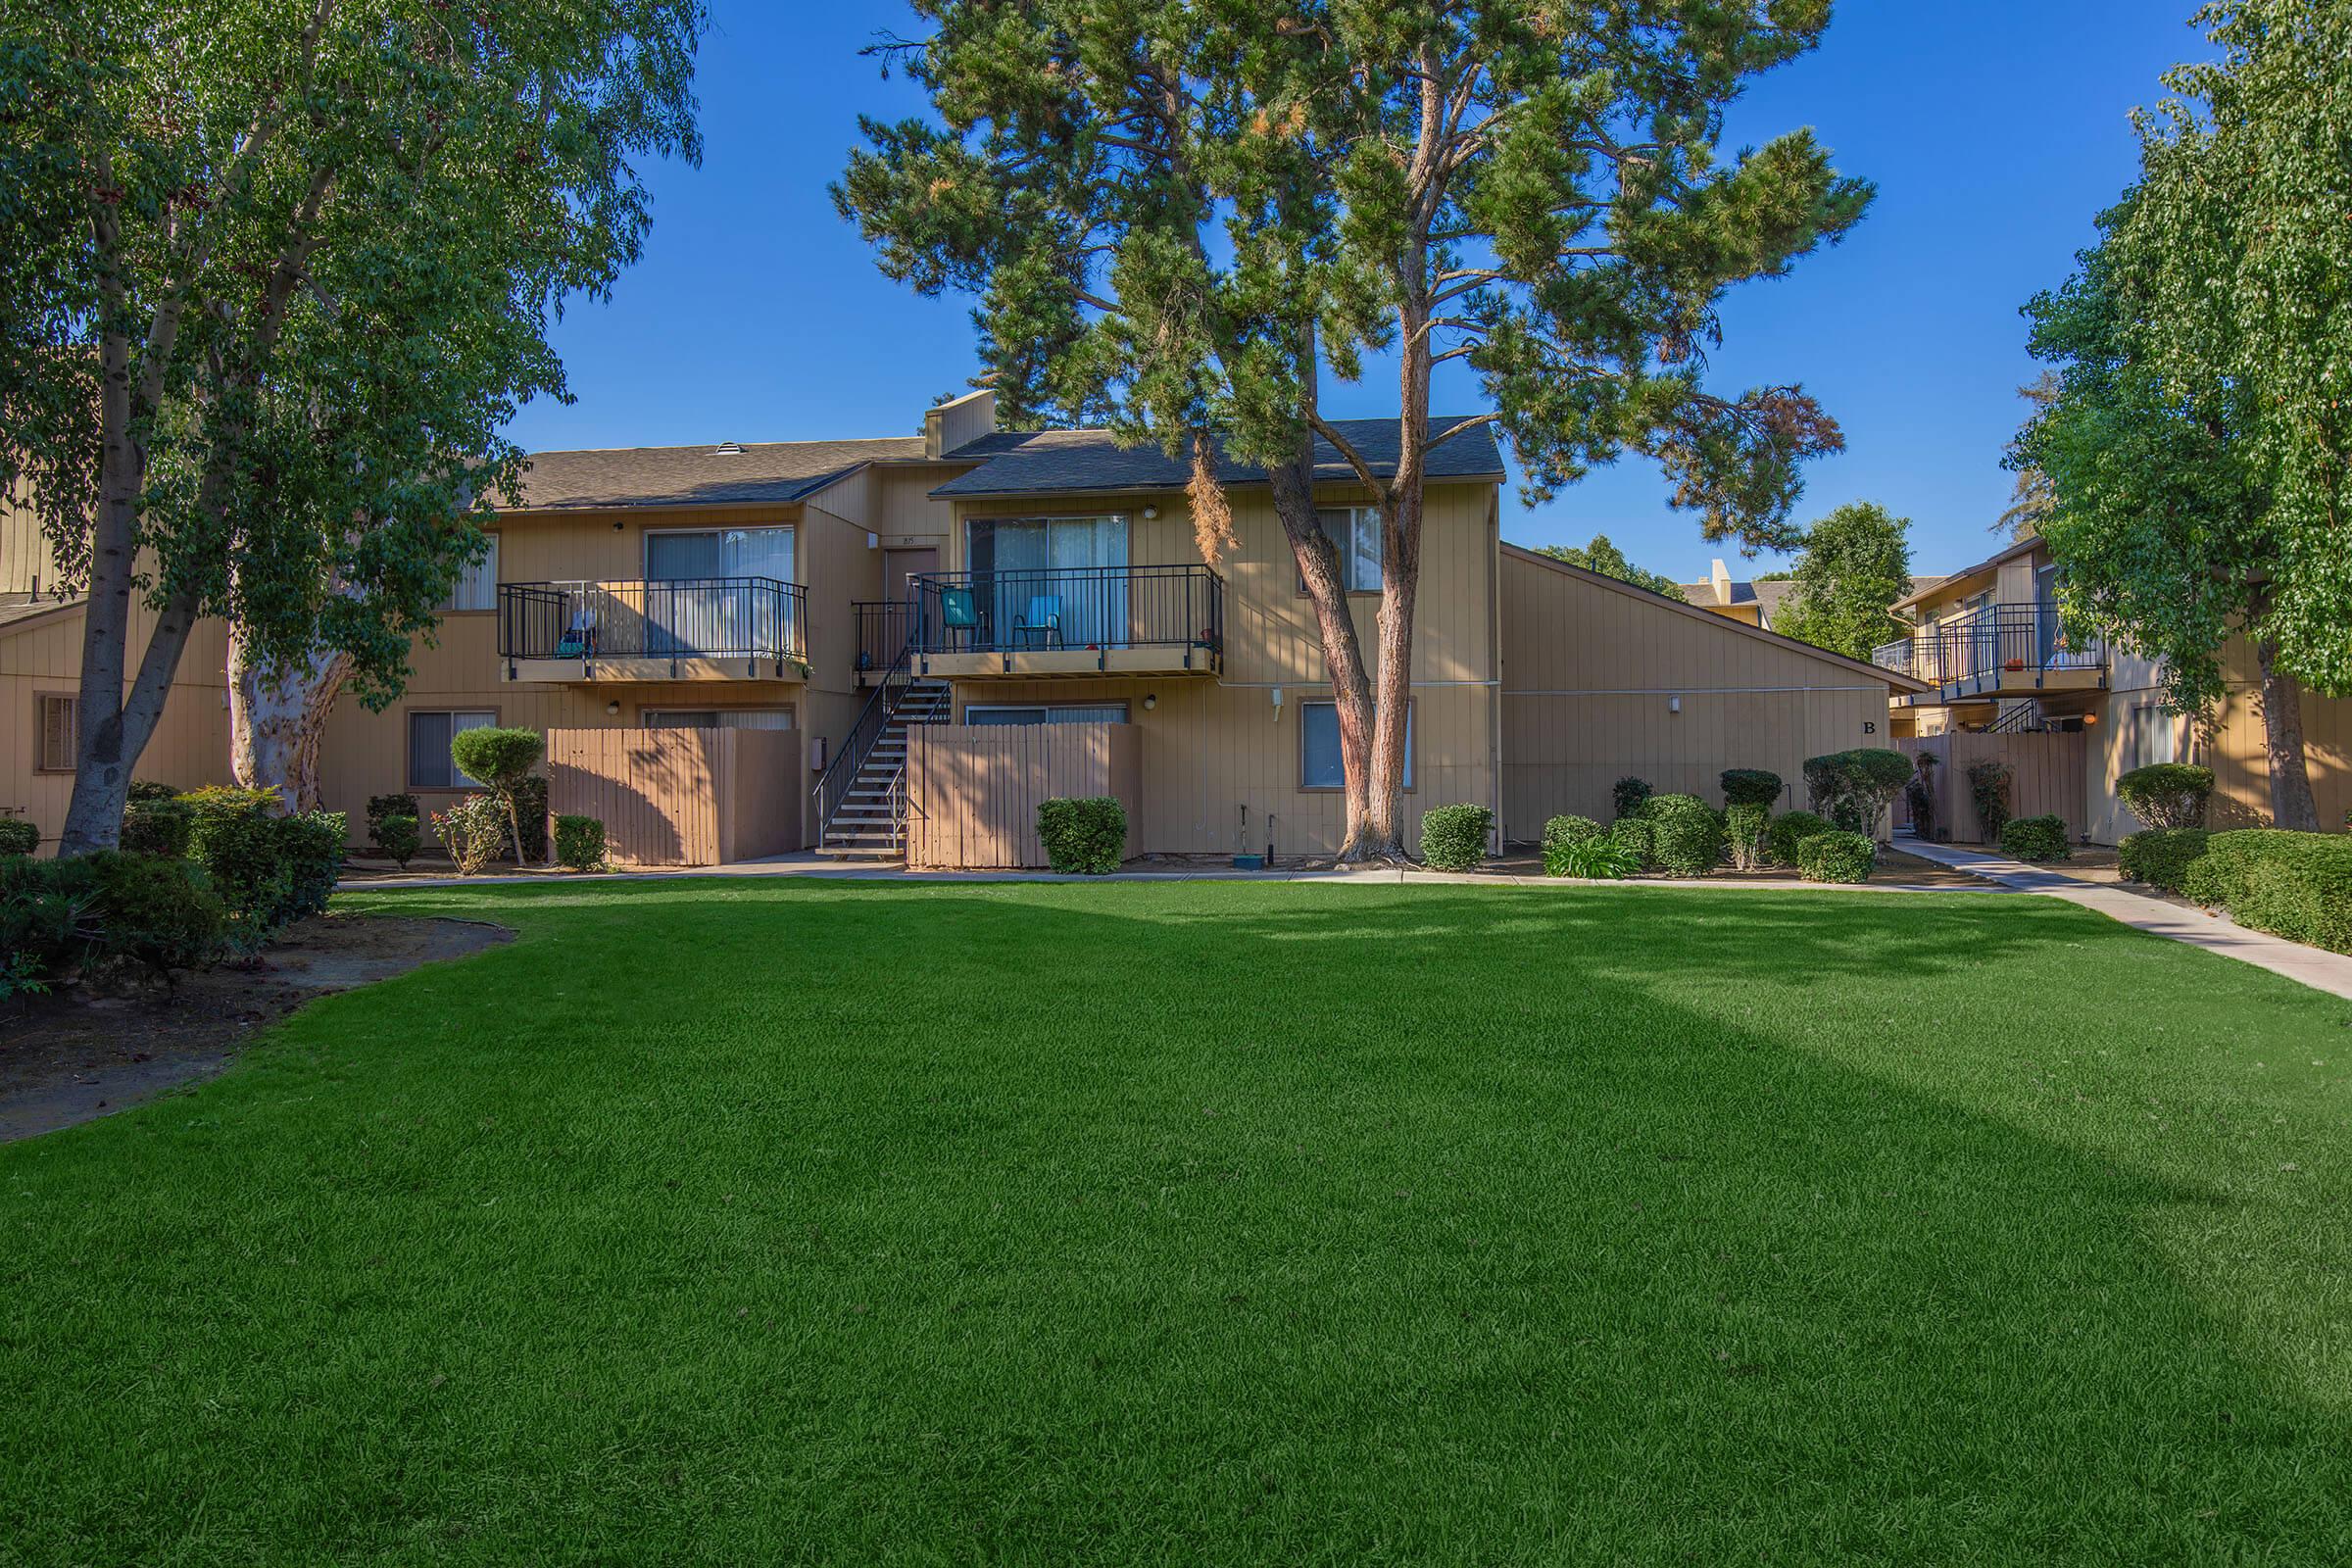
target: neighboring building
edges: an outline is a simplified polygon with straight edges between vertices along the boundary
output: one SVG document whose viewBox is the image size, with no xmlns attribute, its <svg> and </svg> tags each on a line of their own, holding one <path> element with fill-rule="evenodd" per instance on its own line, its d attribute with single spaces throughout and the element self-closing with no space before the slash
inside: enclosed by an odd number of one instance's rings
<svg viewBox="0 0 2352 1568">
<path fill-rule="evenodd" d="M 1732 579 L 1726 561 L 1718 557 L 1712 561 L 1709 580 L 1679 585 L 1687 601 L 1695 606 L 1742 623 L 1777 631 L 1776 618 L 1784 602 L 1795 591 L 1795 581 L 1788 577 L 1748 581 Z M 1935 577 L 1913 577 L 1910 588 L 1915 595 L 1932 588 L 1943 579 Z"/>
<path fill-rule="evenodd" d="M 1345 829 L 1338 734 L 1315 620 L 1261 474 L 1227 467 L 1236 545 L 1214 569 L 1200 561 L 1187 497 L 1188 465 L 1096 432 L 1000 432 L 985 391 L 931 411 L 920 437 L 538 454 L 493 525 L 495 553 L 462 584 L 403 696 L 380 713 L 339 703 L 320 745 L 324 801 L 360 825 L 368 797 L 407 789 L 432 811 L 467 788 L 447 758 L 452 732 L 493 722 L 558 732 L 557 795 L 589 786 L 632 826 L 620 848 L 642 859 L 708 858 L 712 843 L 747 855 L 807 846 L 853 854 L 893 851 L 906 817 L 1034 813 L 1005 778 L 967 778 L 909 802 L 910 751 L 997 726 L 1114 726 L 1134 854 L 1330 853 Z M 1607 817 L 1611 783 L 1628 772 L 1713 798 L 1723 768 L 1770 767 L 1795 783 L 1804 757 L 1884 738 L 1890 692 L 1924 692 L 1909 676 L 1816 650 L 1500 542 L 1501 455 L 1484 429 L 1432 453 L 1412 672 L 1406 821 L 1443 803 L 1490 805 L 1507 841 L 1529 841 L 1560 810 Z M 166 750 L 151 751 L 139 773 L 187 785 L 218 777 L 227 754 L 218 626 L 190 655 Z M 1358 631 L 1375 659 L 1381 539 L 1368 497 L 1334 452 L 1321 454 L 1317 497 L 1346 564 Z M 1395 421 L 1360 420 L 1348 435 L 1376 466 L 1394 463 Z M 681 805 L 716 801 L 723 821 L 709 835 L 670 828 Z M 58 788 L 24 800 L 52 834 L 65 805 Z M 77 652 L 78 606 L 49 605 L 47 616 Z M 39 723 L 30 687 L 11 699 L 26 727 Z M 0 680 L 20 664 L 0 624 Z"/>
<path fill-rule="evenodd" d="M 2125 771 L 2158 761 L 2195 761 L 2214 768 L 2217 780 L 2211 819 L 2217 827 L 2266 825 L 2270 821 L 2267 760 L 2252 651 L 2238 638 L 2223 653 L 2229 692 L 2220 708 L 2203 726 L 2165 711 L 2159 697 L 2159 665 L 2096 639 L 2072 639 L 2059 622 L 2054 596 L 2060 569 L 2038 537 L 2029 537 L 1896 603 L 1893 611 L 1921 630 L 1875 650 L 1874 662 L 1930 683 L 1932 691 L 1895 698 L 1894 732 L 1898 737 L 1933 737 L 1949 733 L 2018 735 L 2082 733 L 2085 758 L 2080 807 L 2065 812 L 2080 834 L 2108 845 L 2142 826 L 2114 794 L 2114 780 Z M 2306 693 L 2302 701 L 2307 761 L 2323 826 L 2335 827 L 2352 806 L 2352 700 L 2328 700 Z"/>
</svg>

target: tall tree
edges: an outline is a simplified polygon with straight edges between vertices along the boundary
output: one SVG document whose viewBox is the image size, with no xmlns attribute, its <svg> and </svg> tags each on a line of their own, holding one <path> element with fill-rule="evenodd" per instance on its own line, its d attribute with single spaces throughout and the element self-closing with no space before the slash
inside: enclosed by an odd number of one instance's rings
<svg viewBox="0 0 2352 1568">
<path fill-rule="evenodd" d="M 1579 567 L 1624 581 L 1678 601 L 1686 599 L 1681 586 L 1672 579 L 1635 565 L 1605 534 L 1596 534 L 1587 547 L 1561 546 L 1541 547 L 1538 553 Z"/>
<path fill-rule="evenodd" d="M 1860 502 L 1837 508 L 1808 530 L 1793 575 L 1794 587 L 1774 616 L 1774 628 L 1785 635 L 1860 660 L 1868 660 L 1874 647 L 1903 635 L 1908 627 L 1891 612 L 1891 606 L 1910 592 L 1909 517 L 1895 517 L 1878 503 Z"/>
<path fill-rule="evenodd" d="M 1812 48 L 1829 19 L 1826 0 L 1730 8 L 1710 0 L 1633 0 L 1597 9 L 1565 0 L 1204 7 L 1182 0 L 915 0 L 929 35 L 881 46 L 928 89 L 938 120 L 868 124 L 836 197 L 880 249 L 885 270 L 930 293 L 953 285 L 978 293 L 982 350 L 1011 415 L 1108 422 L 1124 436 L 1195 453 L 1195 519 L 1211 558 L 1224 545 L 1209 439 L 1267 470 L 1274 503 L 1315 608 L 1338 710 L 1349 807 L 1343 859 L 1402 858 L 1400 804 L 1427 460 L 1433 449 L 1493 423 L 1508 438 L 1532 500 L 1631 450 L 1659 461 L 1710 538 L 1785 544 L 1801 461 L 1841 444 L 1835 423 L 1792 385 L 1723 395 L 1704 385 L 1705 352 L 1720 339 L 1719 298 L 1736 281 L 1774 274 L 1858 220 L 1870 197 L 1801 130 L 1727 161 L 1720 150 L 1723 111 L 1752 75 Z M 1312 503 L 1314 439 L 1320 437 L 1373 496 L 1383 523 L 1378 660 L 1366 660 Z M 1320 409 L 1322 375 L 1353 380 L 1379 350 L 1396 354 L 1399 410 L 1395 462 L 1372 463 Z M 1429 396 L 1435 367 L 1458 358 L 1474 370 L 1493 410 L 1433 428 Z"/>
<path fill-rule="evenodd" d="M 0 314 L 28 351 L 0 363 L 0 414 L 15 440 L 0 451 L 0 480 L 29 479 L 55 549 L 86 590 L 78 770 L 60 848 L 74 854 L 114 844 L 132 768 L 153 731 L 196 620 L 220 614 L 235 629 L 243 726 L 272 691 L 329 692 L 346 677 L 376 702 L 398 689 L 411 641 L 484 541 L 469 514 L 482 487 L 511 478 L 519 454 L 496 432 L 522 398 L 566 393 L 546 330 L 566 294 L 603 291 L 641 247 L 648 204 L 630 160 L 649 153 L 696 154 L 690 72 L 704 18 L 700 0 L 518 0 L 483 8 L 399 0 L 65 0 L 12 11 L 10 46 L 0 53 L 0 101 L 16 105 L 4 171 L 46 182 L 16 200 L 43 268 L 0 268 Z M 155 612 L 144 646 L 130 647 L 135 605 Z"/>
<path fill-rule="evenodd" d="M 2056 504 L 2042 530 L 2059 564 L 2061 605 L 2072 617 L 2163 663 L 2169 703 L 2181 711 L 2202 711 L 2224 693 L 2223 647 L 2233 632 L 2247 637 L 2258 662 L 2272 810 L 2279 827 L 2317 829 L 2301 718 L 2301 691 L 2352 692 L 2352 415 L 2341 390 L 2352 381 L 2352 303 L 2339 281 L 2352 273 L 2352 11 L 2286 0 L 2232 0 L 2198 12 L 2222 58 L 2166 74 L 2173 96 L 2139 117 L 2141 178 L 2100 221 L 2100 239 L 2066 285 L 2030 303 L 2034 351 L 2059 371 L 2059 396 L 2022 432 L 2017 459 L 2048 474 Z"/>
<path fill-rule="evenodd" d="M 2052 509 L 2053 501 L 2049 477 L 2030 462 L 2018 461 L 2018 449 L 2014 440 L 2003 458 L 2015 474 L 2010 505 L 1999 514 L 1989 530 L 2013 541 L 2038 535 Z M 2033 381 L 2019 388 L 2019 395 L 2031 405 L 2035 416 L 2047 409 L 2059 394 L 2059 377 L 2047 369 Z"/>
</svg>

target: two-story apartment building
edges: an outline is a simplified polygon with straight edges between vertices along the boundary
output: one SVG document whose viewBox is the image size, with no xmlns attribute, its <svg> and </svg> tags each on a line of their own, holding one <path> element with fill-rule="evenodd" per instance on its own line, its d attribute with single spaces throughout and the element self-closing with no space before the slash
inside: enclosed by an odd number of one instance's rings
<svg viewBox="0 0 2352 1568">
<path fill-rule="evenodd" d="M 340 704 L 321 740 L 322 793 L 358 826 L 368 796 L 407 789 L 431 811 L 469 788 L 448 759 L 449 736 L 476 724 L 527 725 L 559 736 L 752 728 L 796 736 L 760 741 L 762 765 L 794 776 L 764 780 L 760 852 L 807 847 L 888 856 L 903 842 L 906 732 L 913 725 L 1125 725 L 1142 758 L 1128 805 L 1132 853 L 1219 856 L 1271 836 L 1283 856 L 1332 851 L 1345 825 L 1338 734 L 1314 617 L 1261 474 L 1226 467 L 1236 544 L 1213 567 L 1200 560 L 1187 501 L 1187 466 L 1097 431 L 1001 431 L 985 391 L 929 411 L 921 436 L 537 454 L 493 524 L 494 553 L 464 581 L 403 697 L 381 712 Z M 1407 820 L 1433 806 L 1471 801 L 1496 809 L 1500 839 L 1529 840 L 1559 810 L 1606 817 L 1611 783 L 1626 773 L 1710 796 L 1724 767 L 1770 767 L 1794 782 L 1804 757 L 1885 738 L 1890 695 L 1928 689 L 1903 672 L 1856 662 L 1506 545 L 1499 537 L 1502 458 L 1483 429 L 1433 453 L 1412 672 Z M 217 639 L 192 654 L 170 732 L 139 772 L 184 784 L 220 777 L 227 751 Z M 1376 658 L 1381 536 L 1365 491 L 1334 451 L 1317 473 L 1323 523 L 1341 549 L 1359 635 Z M 1394 455 L 1394 420 L 1360 420 L 1348 436 L 1377 466 Z M 63 815 L 63 788 L 15 793 L 49 832 Z M 9 697 L 28 731 L 45 723 L 29 687 Z M 19 663 L 0 618 L 0 682 Z M 77 622 L 76 606 L 50 604 L 41 614 Z M 628 789 L 662 794 L 641 771 Z"/>
</svg>

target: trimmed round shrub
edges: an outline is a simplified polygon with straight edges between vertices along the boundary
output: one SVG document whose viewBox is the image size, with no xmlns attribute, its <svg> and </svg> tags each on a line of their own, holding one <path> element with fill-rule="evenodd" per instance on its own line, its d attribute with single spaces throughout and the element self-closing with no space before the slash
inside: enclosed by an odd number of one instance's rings
<svg viewBox="0 0 2352 1568">
<path fill-rule="evenodd" d="M 341 812 L 314 811 L 293 813 L 276 821 L 275 825 L 288 877 L 288 895 L 285 903 L 273 913 L 277 927 L 324 910 L 341 873 L 348 837 L 347 815 Z"/>
<path fill-rule="evenodd" d="M 2211 834 L 2204 855 L 2191 862 L 2183 876 L 2182 894 L 2201 904 L 2227 909 L 2239 924 L 2342 953 L 2352 953 L 2352 840 L 2341 835 L 2255 829 Z"/>
<path fill-rule="evenodd" d="M 416 796 L 410 793 L 400 792 L 370 796 L 367 803 L 365 817 L 369 833 L 370 841 L 379 851 L 388 855 L 392 847 L 381 837 L 380 826 L 389 818 L 397 816 L 406 817 L 413 823 L 422 822 L 424 814 Z"/>
<path fill-rule="evenodd" d="M 371 835 L 377 851 L 404 870 L 420 850 L 422 839 L 420 824 L 417 817 L 394 813 L 377 819 Z"/>
<path fill-rule="evenodd" d="M 1766 805 L 1749 802 L 1730 806 L 1724 814 L 1726 839 L 1735 866 L 1742 870 L 1755 870 L 1763 864 L 1768 854 L 1766 836 L 1770 812 Z"/>
<path fill-rule="evenodd" d="M 280 925 L 278 914 L 294 898 L 294 876 L 278 829 L 278 793 L 273 789 L 246 789 L 233 786 L 209 786 L 180 797 L 192 810 L 189 856 L 206 870 L 228 914 L 227 942 L 234 951 L 248 956 L 258 951 Z"/>
<path fill-rule="evenodd" d="M 200 867 L 183 858 L 103 851 L 86 858 L 94 864 L 98 895 L 96 957 L 136 963 L 167 980 L 172 971 L 209 964 L 222 953 L 228 926 L 228 912 Z"/>
<path fill-rule="evenodd" d="M 1609 831 L 1610 841 L 1619 847 L 1632 861 L 1634 871 L 1649 871 L 1657 868 L 1655 825 L 1644 817 L 1625 816 L 1615 820 Z"/>
<path fill-rule="evenodd" d="M 134 794 L 126 806 L 119 842 L 122 852 L 183 858 L 188 854 L 194 822 L 193 808 L 174 796 L 141 798 Z"/>
<path fill-rule="evenodd" d="M 1651 785 L 1642 778 L 1630 775 L 1618 779 L 1612 789 L 1612 804 L 1615 816 L 1620 819 L 1639 816 L 1654 793 Z"/>
<path fill-rule="evenodd" d="M 1592 819 L 1571 814 L 1553 816 L 1545 823 L 1542 843 L 1544 873 L 1549 876 L 1565 876 L 1586 874 L 1565 868 L 1569 852 L 1577 846 L 1603 840 L 1607 831 Z"/>
<path fill-rule="evenodd" d="M 1434 869 L 1459 872 L 1476 871 L 1485 861 L 1494 818 L 1490 808 L 1468 803 L 1436 808 L 1424 813 L 1422 820 L 1422 853 L 1425 862 Z"/>
<path fill-rule="evenodd" d="M 2211 768 L 2181 763 L 2155 763 L 2131 770 L 2116 778 L 2116 791 L 2122 802 L 2151 829 L 2186 829 L 2204 826 L 2208 803 L 2215 786 L 2215 776 Z"/>
<path fill-rule="evenodd" d="M 0 857 L 28 857 L 36 851 L 41 840 L 41 833 L 36 823 L 27 818 L 18 816 L 0 817 Z"/>
<path fill-rule="evenodd" d="M 607 839 L 605 826 L 601 820 L 591 815 L 567 813 L 556 816 L 554 823 L 554 849 L 558 862 L 568 869 L 585 872 L 602 870 L 607 867 Z"/>
<path fill-rule="evenodd" d="M 1797 847 L 1796 861 L 1801 879 L 1811 882 L 1856 884 L 1866 882 L 1875 867 L 1877 844 L 1866 834 L 1833 829 L 1804 838 Z"/>
<path fill-rule="evenodd" d="M 1916 771 L 1914 760 L 1902 752 L 1880 748 L 1863 748 L 1808 759 L 1804 765 L 1811 808 L 1843 831 L 1875 833 L 1879 819 Z"/>
<path fill-rule="evenodd" d="M 2064 818 L 2053 813 L 2010 820 L 2001 830 L 2000 845 L 2004 853 L 2017 859 L 2030 862 L 2063 860 L 2071 858 L 2069 828 Z"/>
<path fill-rule="evenodd" d="M 1747 805 L 1769 808 L 1778 801 L 1785 783 L 1779 774 L 1767 770 L 1736 768 L 1724 771 L 1719 777 L 1727 808 Z"/>
<path fill-rule="evenodd" d="M 2177 894 L 2181 892 L 2189 866 L 2205 855 L 2210 835 L 2205 829 L 2193 828 L 2150 829 L 2126 836 L 2119 847 L 2119 867 L 2124 879 Z"/>
<path fill-rule="evenodd" d="M 1792 810 L 1772 819 L 1765 833 L 1766 848 L 1773 863 L 1793 868 L 1798 865 L 1798 851 L 1804 839 L 1829 831 L 1832 825 L 1812 811 Z"/>
<path fill-rule="evenodd" d="M 528 728 L 487 726 L 457 732 L 451 739 L 451 759 L 459 770 L 482 784 L 497 799 L 508 818 L 508 831 L 501 837 L 501 844 L 521 865 L 527 846 L 536 838 L 542 858 L 545 851 L 545 805 L 544 784 L 538 799 L 539 825 L 534 829 L 523 824 L 523 818 L 530 813 L 529 787 L 534 777 L 531 771 L 545 752 L 544 736 Z"/>
<path fill-rule="evenodd" d="M 1646 816 L 1653 828 L 1654 858 L 1659 867 L 1670 877 L 1700 877 L 1722 863 L 1725 832 L 1723 816 L 1698 797 L 1682 794 L 1655 796 L 1648 804 Z"/>
<path fill-rule="evenodd" d="M 1121 802 L 1111 797 L 1051 799 L 1040 804 L 1037 815 L 1038 832 L 1053 871 L 1065 873 L 1107 874 L 1116 870 L 1124 858 L 1127 818 Z"/>
</svg>

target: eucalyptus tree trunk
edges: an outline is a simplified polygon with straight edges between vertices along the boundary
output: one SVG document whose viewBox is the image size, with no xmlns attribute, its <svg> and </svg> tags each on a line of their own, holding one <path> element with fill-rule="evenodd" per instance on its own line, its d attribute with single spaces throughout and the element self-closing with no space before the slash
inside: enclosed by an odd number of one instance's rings
<svg viewBox="0 0 2352 1568">
<path fill-rule="evenodd" d="M 2267 641 L 2256 648 L 2261 673 L 2260 698 L 2264 720 L 2268 783 L 2275 827 L 2316 833 L 2320 825 L 2307 764 L 2299 687 L 2292 677 L 2275 668 L 2278 645 Z"/>
<path fill-rule="evenodd" d="M 247 640 L 235 625 L 230 626 L 226 670 L 228 686 L 231 770 L 238 784 L 247 788 L 275 788 L 287 810 L 315 810 L 320 806 L 318 756 L 323 727 L 350 671 L 349 656 L 327 650 L 315 653 L 296 668 L 267 666 L 253 660 Z"/>
</svg>

